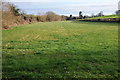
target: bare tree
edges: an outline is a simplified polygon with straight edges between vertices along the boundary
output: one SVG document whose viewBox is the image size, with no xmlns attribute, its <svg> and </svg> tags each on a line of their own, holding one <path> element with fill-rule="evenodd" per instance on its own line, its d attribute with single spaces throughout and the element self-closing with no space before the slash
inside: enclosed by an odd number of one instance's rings
<svg viewBox="0 0 120 80">
<path fill-rule="evenodd" d="M 70 15 L 69 19 L 71 20 L 72 19 L 72 15 Z"/>
<path fill-rule="evenodd" d="M 83 18 L 82 14 L 82 11 L 80 11 L 79 14 L 79 18 L 82 19 Z"/>
<path fill-rule="evenodd" d="M 46 13 L 47 17 L 47 21 L 56 21 L 61 20 L 61 17 L 53 12 L 48 12 Z"/>
<path fill-rule="evenodd" d="M 104 16 L 102 11 L 100 12 L 99 12 L 97 16 Z"/>
</svg>

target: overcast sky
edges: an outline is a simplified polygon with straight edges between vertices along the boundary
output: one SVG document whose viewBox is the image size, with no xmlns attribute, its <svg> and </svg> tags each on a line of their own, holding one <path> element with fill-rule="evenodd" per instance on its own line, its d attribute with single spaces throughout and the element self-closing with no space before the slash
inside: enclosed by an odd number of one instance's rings
<svg viewBox="0 0 120 80">
<path fill-rule="evenodd" d="M 23 10 L 28 14 L 34 14 L 43 13 L 48 11 L 52 11 L 60 15 L 65 15 L 69 16 L 71 14 L 75 16 L 78 16 L 79 11 L 82 11 L 84 15 L 88 15 L 100 13 L 98 12 L 103 11 L 104 14 L 107 15 L 111 14 L 115 14 L 115 12 L 118 8 L 118 4 L 119 0 L 9 0 L 9 1 L 14 3 L 15 5 Z"/>
</svg>

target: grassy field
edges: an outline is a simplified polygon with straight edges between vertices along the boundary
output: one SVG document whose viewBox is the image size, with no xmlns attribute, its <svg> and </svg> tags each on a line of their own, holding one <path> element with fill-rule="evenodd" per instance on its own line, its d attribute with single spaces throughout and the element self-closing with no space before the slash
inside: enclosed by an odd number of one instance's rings
<svg viewBox="0 0 120 80">
<path fill-rule="evenodd" d="M 35 79 L 38 80 L 41 78 L 118 78 L 119 73 L 120 75 L 120 71 L 118 68 L 118 24 L 116 23 L 109 23 L 79 22 L 62 21 L 60 22 L 50 22 L 29 24 L 20 26 L 13 27 L 12 29 L 7 30 L 3 30 L 3 78 L 31 78 L 28 80 L 33 80 L 33 78 L 37 78 Z"/>
<path fill-rule="evenodd" d="M 112 15 L 108 15 L 97 17 L 89 18 L 85 18 L 88 19 L 100 19 L 113 18 L 120 18 L 120 14 L 116 14 Z"/>
</svg>

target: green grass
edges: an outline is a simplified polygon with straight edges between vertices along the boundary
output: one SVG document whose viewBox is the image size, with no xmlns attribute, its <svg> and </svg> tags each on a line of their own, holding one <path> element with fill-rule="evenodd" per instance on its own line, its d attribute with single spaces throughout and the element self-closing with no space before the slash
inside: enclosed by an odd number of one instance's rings
<svg viewBox="0 0 120 80">
<path fill-rule="evenodd" d="M 50 22 L 29 24 L 20 26 L 13 27 L 12 29 L 7 30 L 3 30 L 3 78 L 18 78 L 20 79 L 25 78 L 31 80 L 35 79 L 37 80 L 41 78 L 117 78 L 120 73 L 118 67 L 118 28 L 117 23 L 103 23 L 95 22 L 97 23 L 91 22 L 78 22 L 63 21 L 59 22 Z"/>
<path fill-rule="evenodd" d="M 113 18 L 120 18 L 120 14 L 116 14 L 112 15 L 108 15 L 97 17 L 89 18 L 85 18 L 88 19 L 100 19 Z"/>
</svg>

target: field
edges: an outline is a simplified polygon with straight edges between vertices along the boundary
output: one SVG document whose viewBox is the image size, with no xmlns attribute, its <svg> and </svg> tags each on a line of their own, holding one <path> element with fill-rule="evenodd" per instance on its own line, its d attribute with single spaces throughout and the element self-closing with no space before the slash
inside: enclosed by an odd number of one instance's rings
<svg viewBox="0 0 120 80">
<path fill-rule="evenodd" d="M 120 75 L 120 71 L 118 68 L 118 24 L 116 23 L 111 23 L 89 22 L 78 22 L 64 21 L 60 21 L 58 22 L 46 22 L 42 23 L 42 22 L 32 24 L 28 24 L 14 27 L 8 30 L 3 30 L 3 47 L 2 45 L 3 51 L 3 77 L 4 79 L 17 78 L 25 78 L 31 80 L 34 78 L 38 80 L 41 78 L 118 78 L 119 73 Z"/>
<path fill-rule="evenodd" d="M 85 18 L 88 19 L 101 19 L 114 18 L 120 18 L 120 15 L 119 14 L 115 14 L 113 15 L 108 15 L 96 17 L 90 18 Z"/>
</svg>

